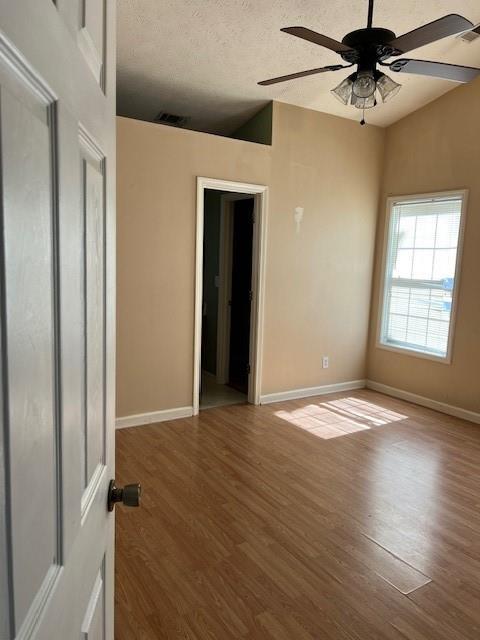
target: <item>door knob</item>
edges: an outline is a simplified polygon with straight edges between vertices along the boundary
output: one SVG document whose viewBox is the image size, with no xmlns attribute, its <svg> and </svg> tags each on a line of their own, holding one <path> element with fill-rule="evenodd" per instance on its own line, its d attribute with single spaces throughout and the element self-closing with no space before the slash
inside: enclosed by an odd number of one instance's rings
<svg viewBox="0 0 480 640">
<path fill-rule="evenodd" d="M 113 478 L 109 483 L 108 500 L 108 511 L 113 511 L 114 507 L 117 502 L 122 502 L 125 506 L 134 507 L 138 507 L 140 504 L 141 490 L 141 486 L 139 483 L 126 485 L 123 487 L 117 487 Z"/>
</svg>

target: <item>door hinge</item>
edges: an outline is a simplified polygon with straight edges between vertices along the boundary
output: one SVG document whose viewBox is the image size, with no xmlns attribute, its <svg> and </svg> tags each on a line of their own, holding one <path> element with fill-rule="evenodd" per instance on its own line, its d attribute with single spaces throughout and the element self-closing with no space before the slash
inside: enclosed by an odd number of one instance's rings
<svg viewBox="0 0 480 640">
<path fill-rule="evenodd" d="M 249 292 L 249 301 L 252 301 L 253 299 L 253 292 L 251 289 Z"/>
<path fill-rule="evenodd" d="M 250 364 L 247 364 L 246 368 L 247 374 L 250 374 L 251 372 L 251 368 Z"/>
</svg>

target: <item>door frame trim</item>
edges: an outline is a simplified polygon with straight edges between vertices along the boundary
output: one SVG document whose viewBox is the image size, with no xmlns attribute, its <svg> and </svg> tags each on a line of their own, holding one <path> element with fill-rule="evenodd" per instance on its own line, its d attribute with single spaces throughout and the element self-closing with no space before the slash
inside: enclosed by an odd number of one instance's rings
<svg viewBox="0 0 480 640">
<path fill-rule="evenodd" d="M 203 290 L 203 246 L 204 224 L 204 189 L 211 189 L 239 194 L 253 195 L 255 199 L 254 213 L 255 219 L 253 238 L 252 265 L 252 292 L 250 356 L 251 368 L 248 397 L 249 402 L 256 405 L 260 404 L 262 372 L 264 317 L 266 250 L 268 199 L 268 186 L 202 177 L 197 177 L 196 226 L 195 270 L 194 342 L 193 401 L 193 415 L 198 415 L 199 409 L 201 354 L 202 306 Z"/>
</svg>

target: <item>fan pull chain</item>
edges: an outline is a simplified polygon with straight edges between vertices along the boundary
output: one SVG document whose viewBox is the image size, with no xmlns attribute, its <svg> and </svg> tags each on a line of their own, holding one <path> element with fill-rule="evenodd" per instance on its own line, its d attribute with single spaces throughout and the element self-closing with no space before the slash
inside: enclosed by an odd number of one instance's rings
<svg viewBox="0 0 480 640">
<path fill-rule="evenodd" d="M 365 117 L 365 107 L 363 107 L 362 120 L 360 121 L 360 125 L 363 126 L 366 124 Z"/>
</svg>

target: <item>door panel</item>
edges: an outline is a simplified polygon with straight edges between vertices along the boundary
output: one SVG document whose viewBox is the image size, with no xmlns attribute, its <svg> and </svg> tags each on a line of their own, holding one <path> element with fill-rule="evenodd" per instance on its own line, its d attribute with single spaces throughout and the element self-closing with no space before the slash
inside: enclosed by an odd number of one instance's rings
<svg viewBox="0 0 480 640">
<path fill-rule="evenodd" d="M 103 465 L 104 459 L 104 259 L 103 251 L 104 245 L 104 224 L 103 201 L 104 186 L 103 173 L 103 159 L 99 153 L 95 153 L 93 143 L 89 144 L 92 151 L 88 151 L 84 142 L 83 173 L 84 230 L 85 243 L 84 248 L 84 267 L 85 271 L 84 286 L 85 324 L 85 404 L 86 410 L 85 433 L 85 484 L 87 488 L 99 466 Z"/>
<path fill-rule="evenodd" d="M 72 113 L 62 104 L 57 104 L 57 120 L 58 140 L 63 141 L 58 154 L 58 171 L 62 178 L 58 182 L 58 210 L 62 213 L 58 218 L 58 260 L 61 267 L 61 276 L 59 280 L 59 314 L 61 318 L 69 318 L 68 322 L 63 322 L 60 335 L 62 401 L 60 411 L 62 447 L 62 489 L 61 493 L 63 517 L 62 539 L 63 543 L 63 561 L 67 562 L 88 503 L 85 493 L 85 438 L 84 429 L 86 412 L 84 386 L 85 382 L 84 337 L 84 234 L 84 209 L 73 199 L 71 193 L 81 193 L 82 175 L 78 122 Z M 61 153 L 62 149 L 68 149 L 68 153 Z M 81 502 L 81 510 L 76 507 Z"/>
<path fill-rule="evenodd" d="M 232 268 L 231 301 L 230 342 L 229 373 L 229 385 L 244 393 L 248 393 L 250 340 L 251 304 L 252 273 L 253 220 L 254 198 L 234 201 L 233 216 Z"/>
<path fill-rule="evenodd" d="M 80 49 L 98 84 L 104 89 L 103 77 L 104 59 L 105 12 L 106 7 L 105 4 L 106 0 L 80 0 L 78 44 Z"/>
<path fill-rule="evenodd" d="M 113 548 L 114 518 L 106 509 L 108 482 L 114 475 L 114 460 L 115 158 L 115 3 L 84 0 L 26 0 L 13 2 L 0 0 L 0 460 L 0 511 L 0 640 L 113 640 Z M 91 47 L 83 47 L 89 37 Z"/>
<path fill-rule="evenodd" d="M 103 621 L 104 619 L 104 600 L 105 596 L 104 589 L 103 567 L 98 573 L 89 599 L 87 608 L 81 629 L 81 640 L 105 640 Z"/>
<path fill-rule="evenodd" d="M 4 261 L 4 329 L 7 339 L 5 356 L 9 393 L 8 397 L 10 470 L 12 477 L 18 479 L 11 486 L 12 567 L 15 601 L 15 616 L 17 625 L 23 621 L 37 593 L 50 571 L 59 561 L 59 532 L 57 526 L 58 469 L 57 465 L 58 427 L 55 400 L 56 362 L 55 325 L 54 222 L 52 166 L 53 117 L 48 103 L 36 96 L 20 77 L 12 75 L 5 80 L 8 71 L 2 70 L 0 101 L 1 119 L 1 156 L 8 159 L 2 170 Z M 37 543 L 32 545 L 31 530 L 37 531 Z"/>
</svg>

